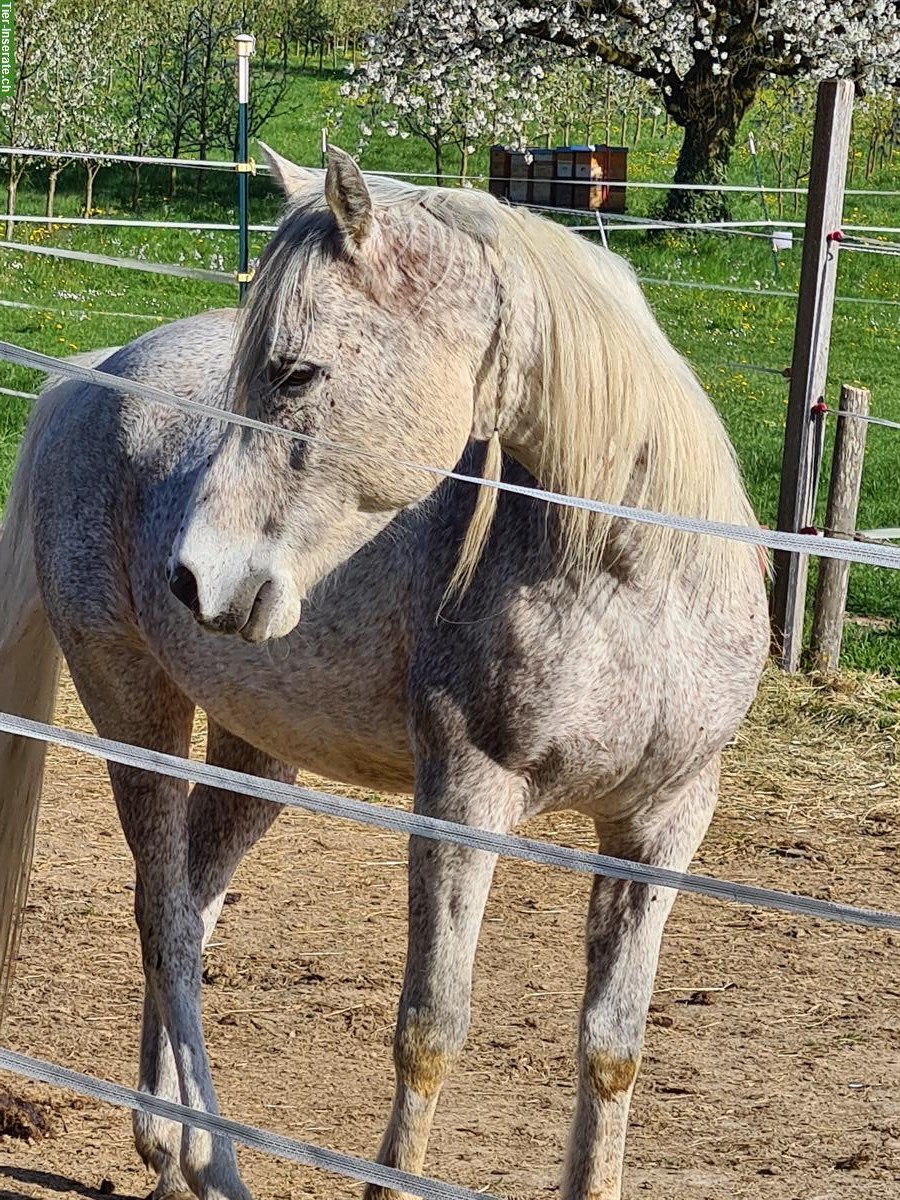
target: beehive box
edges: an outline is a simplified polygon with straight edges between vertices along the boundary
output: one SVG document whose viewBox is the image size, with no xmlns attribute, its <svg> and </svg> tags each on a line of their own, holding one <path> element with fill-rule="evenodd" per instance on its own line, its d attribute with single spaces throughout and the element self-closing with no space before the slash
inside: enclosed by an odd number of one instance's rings
<svg viewBox="0 0 900 1200">
<path fill-rule="evenodd" d="M 504 146 L 495 145 L 490 148 L 489 191 L 500 198 L 506 198 L 510 173 L 510 153 Z"/>
<path fill-rule="evenodd" d="M 572 208 L 592 211 L 625 212 L 625 188 L 610 186 L 614 182 L 625 181 L 627 174 L 627 148 L 602 146 L 597 147 L 577 147 L 574 152 L 574 183 L 572 191 Z"/>
<path fill-rule="evenodd" d="M 553 205 L 555 166 L 555 158 L 553 149 L 534 149 L 531 167 L 531 203 L 544 207 L 549 207 Z"/>
<path fill-rule="evenodd" d="M 523 151 L 496 145 L 491 147 L 489 191 L 513 203 L 601 212 L 624 212 L 627 171 L 627 148 L 602 146 L 572 146 L 552 148 L 533 148 Z"/>
</svg>

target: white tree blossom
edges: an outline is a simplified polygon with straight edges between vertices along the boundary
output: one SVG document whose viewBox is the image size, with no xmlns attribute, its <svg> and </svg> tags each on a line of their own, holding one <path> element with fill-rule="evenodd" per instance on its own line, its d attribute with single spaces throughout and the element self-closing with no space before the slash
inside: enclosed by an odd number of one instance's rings
<svg viewBox="0 0 900 1200">
<path fill-rule="evenodd" d="M 469 153 L 490 139 L 520 139 L 521 130 L 540 118 L 542 110 L 541 86 L 547 50 L 512 46 L 503 58 L 487 56 L 475 41 L 454 41 L 452 52 L 435 54 L 431 22 L 420 20 L 416 6 L 409 4 L 397 13 L 388 34 L 375 40 L 369 57 L 342 88 L 342 94 L 352 100 L 368 102 L 381 125 L 392 136 L 413 134 L 428 142 L 434 152 L 436 173 L 440 178 L 444 170 L 444 150 L 451 145 L 459 152 L 460 172 L 465 177 Z"/>
<path fill-rule="evenodd" d="M 548 54 L 559 50 L 618 67 L 647 81 L 657 92 L 670 117 L 686 131 L 675 180 L 685 182 L 722 180 L 740 123 L 768 76 L 819 78 L 847 75 L 868 91 L 897 83 L 900 72 L 900 6 L 896 0 L 553 0 L 530 4 L 504 0 L 404 0 L 383 40 L 350 88 L 353 95 L 376 92 L 402 119 L 419 104 L 423 87 L 431 96 L 439 87 L 445 113 L 464 101 L 467 122 L 476 129 L 492 129 L 523 140 L 537 103 Z M 503 79 L 515 82 L 506 93 Z"/>
</svg>

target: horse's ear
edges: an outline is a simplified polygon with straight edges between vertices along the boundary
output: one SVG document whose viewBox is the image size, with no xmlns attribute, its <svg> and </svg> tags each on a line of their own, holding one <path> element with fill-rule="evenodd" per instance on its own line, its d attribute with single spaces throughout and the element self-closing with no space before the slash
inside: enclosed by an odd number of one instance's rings
<svg viewBox="0 0 900 1200">
<path fill-rule="evenodd" d="M 265 143 L 259 140 L 259 146 L 275 180 L 281 188 L 287 200 L 292 201 L 310 186 L 316 177 L 315 173 L 298 166 L 280 155 Z"/>
<path fill-rule="evenodd" d="M 325 195 L 327 203 L 339 225 L 357 246 L 362 245 L 371 232 L 373 224 L 373 206 L 371 196 L 360 169 L 350 155 L 334 146 L 329 146 L 325 186 Z"/>
</svg>

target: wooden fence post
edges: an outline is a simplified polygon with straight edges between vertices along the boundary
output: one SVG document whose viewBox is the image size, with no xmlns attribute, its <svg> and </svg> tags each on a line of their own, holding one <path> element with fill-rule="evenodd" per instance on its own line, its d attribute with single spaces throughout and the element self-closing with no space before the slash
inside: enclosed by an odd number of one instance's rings
<svg viewBox="0 0 900 1200">
<path fill-rule="evenodd" d="M 789 397 L 785 431 L 777 529 L 795 533 L 812 524 L 815 486 L 813 467 L 812 407 L 822 399 L 825 388 L 835 288 L 838 241 L 830 236 L 840 229 L 848 155 L 854 90 L 850 80 L 830 80 L 819 84 L 813 143 Z M 800 661 L 808 572 L 808 555 L 781 551 L 774 554 L 775 575 L 772 594 L 773 651 L 785 670 L 796 671 Z"/>
<path fill-rule="evenodd" d="M 855 530 L 862 476 L 867 428 L 866 421 L 839 417 L 836 431 L 825 527 L 826 536 L 852 540 Z M 847 562 L 835 559 L 822 559 L 820 563 L 810 649 L 811 666 L 814 670 L 826 673 L 836 671 L 839 666 L 850 566 Z M 840 412 L 868 415 L 870 395 L 868 389 L 845 386 L 841 389 Z"/>
</svg>

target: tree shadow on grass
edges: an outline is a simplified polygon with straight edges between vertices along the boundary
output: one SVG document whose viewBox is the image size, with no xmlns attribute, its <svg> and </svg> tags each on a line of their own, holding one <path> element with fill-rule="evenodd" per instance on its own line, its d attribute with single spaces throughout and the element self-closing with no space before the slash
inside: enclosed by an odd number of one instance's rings
<svg viewBox="0 0 900 1200">
<path fill-rule="evenodd" d="M 48 1172 L 12 1166 L 1 1166 L 0 1171 L 0 1200 L 30 1200 L 25 1192 L 2 1186 L 6 1180 L 41 1187 L 63 1195 L 81 1197 L 85 1200 L 106 1200 L 110 1195 L 116 1200 L 144 1200 L 143 1197 L 124 1195 L 117 1192 L 106 1192 L 88 1186 L 74 1179 Z"/>
</svg>

